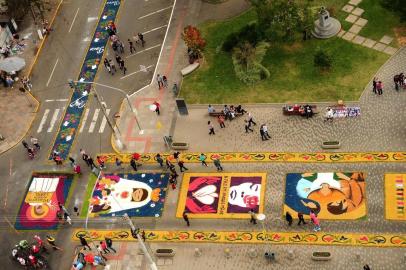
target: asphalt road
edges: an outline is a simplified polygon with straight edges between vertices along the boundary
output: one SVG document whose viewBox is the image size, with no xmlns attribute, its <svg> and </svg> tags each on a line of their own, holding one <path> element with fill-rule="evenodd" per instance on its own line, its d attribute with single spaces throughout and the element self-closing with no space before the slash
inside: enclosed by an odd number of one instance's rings
<svg viewBox="0 0 406 270">
<path fill-rule="evenodd" d="M 33 160 L 29 160 L 22 146 L 18 146 L 0 156 L 0 178 L 2 182 L 0 190 L 0 236 L 4 240 L 0 246 L 0 255 L 1 269 L 19 269 L 9 258 L 12 247 L 21 239 L 31 239 L 35 232 L 16 232 L 13 227 L 18 209 L 28 185 L 30 177 L 33 171 L 52 171 L 58 169 L 46 160 L 66 107 L 72 91 L 68 86 L 67 80 L 77 78 L 84 57 L 98 19 L 99 12 L 104 0 L 70 0 L 63 3 L 54 22 L 53 29 L 44 46 L 32 73 L 33 94 L 42 103 L 29 133 L 39 139 L 42 148 L 38 156 Z M 125 42 L 125 53 L 121 56 L 125 61 L 128 70 L 126 76 L 119 72 L 112 76 L 100 65 L 95 82 L 101 83 L 119 88 L 130 94 L 150 83 L 164 37 L 169 20 L 173 1 L 161 0 L 146 0 L 144 1 L 124 1 L 121 6 L 116 23 L 120 39 Z M 112 151 L 110 142 L 111 130 L 101 111 L 95 97 L 91 97 L 87 105 L 87 109 L 82 119 L 82 125 L 71 152 L 74 157 L 79 157 L 79 148 L 84 147 L 88 153 L 94 155 L 102 151 Z M 73 253 L 69 239 L 70 229 L 64 228 L 56 232 L 59 245 L 63 246 L 65 242 L 69 250 L 49 256 L 54 269 L 68 269 Z M 123 94 L 104 87 L 97 87 L 100 96 L 105 103 L 110 119 L 114 123 L 114 114 L 118 112 L 123 98 Z M 80 201 L 87 183 L 87 172 L 85 168 L 84 174 L 76 186 L 68 208 L 72 209 L 74 203 Z M 146 41 L 145 48 L 136 45 L 136 53 L 130 55 L 127 39 L 132 37 L 137 32 L 142 32 Z M 114 59 L 114 53 L 108 44 L 105 55 L 110 59 Z M 67 165 L 62 169 L 71 170 Z M 45 231 L 39 235 L 46 235 Z"/>
</svg>

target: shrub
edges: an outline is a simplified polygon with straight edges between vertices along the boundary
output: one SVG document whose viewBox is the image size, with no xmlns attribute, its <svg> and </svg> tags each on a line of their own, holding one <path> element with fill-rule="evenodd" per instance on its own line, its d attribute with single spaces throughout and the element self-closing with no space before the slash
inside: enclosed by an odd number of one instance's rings
<svg viewBox="0 0 406 270">
<path fill-rule="evenodd" d="M 254 46 L 257 44 L 260 39 L 260 38 L 257 31 L 257 26 L 254 22 L 253 24 L 249 24 L 240 29 L 239 31 L 229 34 L 225 40 L 222 46 L 222 49 L 227 52 L 231 52 L 233 48 L 245 42 L 248 42 Z"/>
<path fill-rule="evenodd" d="M 318 48 L 314 56 L 314 66 L 324 70 L 327 70 L 331 68 L 333 64 L 333 60 L 331 55 L 326 51 L 322 49 Z"/>
</svg>

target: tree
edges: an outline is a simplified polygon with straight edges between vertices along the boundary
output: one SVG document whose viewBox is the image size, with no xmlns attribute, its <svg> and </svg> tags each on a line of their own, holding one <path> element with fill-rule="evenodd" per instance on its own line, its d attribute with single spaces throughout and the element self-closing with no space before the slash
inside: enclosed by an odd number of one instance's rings
<svg viewBox="0 0 406 270">
<path fill-rule="evenodd" d="M 234 49 L 232 57 L 235 72 L 237 77 L 244 83 L 249 84 L 253 84 L 257 82 L 270 76 L 270 72 L 261 64 L 262 60 L 266 53 L 269 47 L 269 44 L 265 42 L 260 42 L 256 47 L 252 46 L 249 42 L 245 42 L 240 44 Z"/>
<path fill-rule="evenodd" d="M 382 6 L 388 9 L 393 11 L 399 15 L 402 22 L 406 22 L 406 5 L 404 0 L 381 0 L 381 2 Z"/>
<path fill-rule="evenodd" d="M 206 41 L 201 37 L 201 33 L 200 32 L 196 27 L 189 25 L 184 28 L 184 30 L 182 34 L 182 38 L 187 46 L 189 51 L 190 51 L 194 54 L 197 54 L 200 58 L 201 54 L 201 53 L 204 48 L 206 44 Z"/>
<path fill-rule="evenodd" d="M 332 56 L 326 51 L 320 48 L 318 48 L 314 56 L 314 65 L 322 70 L 328 70 L 332 67 L 333 61 Z"/>
<path fill-rule="evenodd" d="M 258 23 L 258 30 L 262 32 L 260 35 L 265 37 L 269 40 L 278 41 L 289 40 L 293 39 L 295 33 L 301 24 L 302 19 L 300 15 L 301 11 L 298 5 L 292 0 L 272 0 L 272 2 L 265 0 L 249 0 L 256 12 Z"/>
</svg>

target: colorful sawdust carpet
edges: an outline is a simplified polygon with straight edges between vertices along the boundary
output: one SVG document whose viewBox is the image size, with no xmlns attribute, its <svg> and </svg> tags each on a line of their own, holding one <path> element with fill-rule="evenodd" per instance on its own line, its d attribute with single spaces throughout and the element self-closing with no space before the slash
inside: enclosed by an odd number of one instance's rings
<svg viewBox="0 0 406 270">
<path fill-rule="evenodd" d="M 284 212 L 289 211 L 292 215 L 296 216 L 298 212 L 309 215 L 311 209 L 322 219 L 357 219 L 366 216 L 365 178 L 364 174 L 359 172 L 337 172 L 333 173 L 287 173 L 286 181 Z"/>
<path fill-rule="evenodd" d="M 317 245 L 327 245 L 377 247 L 406 247 L 406 235 L 398 234 L 378 234 L 346 233 L 332 233 L 284 232 L 272 232 L 268 231 L 264 232 L 240 231 L 154 231 L 146 230 L 145 234 L 147 241 L 156 242 L 187 242 L 200 243 L 255 244 L 294 244 Z M 106 237 L 119 241 L 138 241 L 131 236 L 130 230 L 90 230 L 88 235 L 84 229 L 76 229 L 72 236 L 72 240 L 79 241 L 79 235 L 87 237 L 91 236 L 92 240 L 102 240 Z"/>
<path fill-rule="evenodd" d="M 263 213 L 266 177 L 266 173 L 184 173 L 183 178 L 176 216 L 181 218 L 184 211 L 191 218 L 250 218 L 248 211 L 252 210 L 257 213 Z"/>
<path fill-rule="evenodd" d="M 406 174 L 396 173 L 392 173 L 390 174 L 385 174 L 385 215 L 386 219 L 393 220 L 406 220 L 406 212 L 405 208 L 406 200 L 405 194 L 406 178 Z"/>
<path fill-rule="evenodd" d="M 69 194 L 69 191 L 73 181 L 73 175 L 64 173 L 48 173 L 34 172 L 31 178 L 30 184 L 22 202 L 16 219 L 15 228 L 18 230 L 46 230 L 57 229 L 60 220 L 57 217 L 57 213 L 60 209 L 57 203 L 65 204 Z"/>
<path fill-rule="evenodd" d="M 139 216 L 161 217 L 165 201 L 166 193 L 169 177 L 169 175 L 164 173 L 140 173 L 138 174 L 105 174 L 97 181 L 95 190 L 89 199 L 89 216 L 93 217 L 98 216 L 108 217 L 109 216 L 123 216 L 126 212 L 130 217 Z"/>
</svg>

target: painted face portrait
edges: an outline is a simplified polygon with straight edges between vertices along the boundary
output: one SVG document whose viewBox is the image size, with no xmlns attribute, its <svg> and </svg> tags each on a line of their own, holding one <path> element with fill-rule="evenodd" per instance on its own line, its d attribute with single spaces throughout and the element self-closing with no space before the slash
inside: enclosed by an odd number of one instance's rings
<svg viewBox="0 0 406 270">
<path fill-rule="evenodd" d="M 259 205 L 260 197 L 261 185 L 259 184 L 255 184 L 250 182 L 246 182 L 239 185 L 233 186 L 230 187 L 229 194 L 229 198 L 228 203 L 234 205 L 235 205 L 246 208 L 251 208 L 255 207 Z"/>
</svg>

